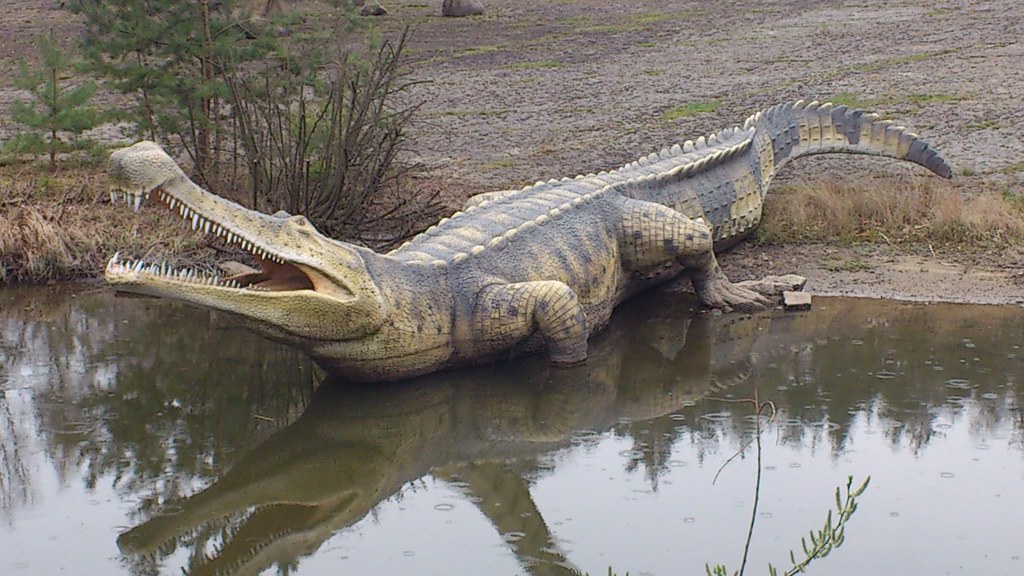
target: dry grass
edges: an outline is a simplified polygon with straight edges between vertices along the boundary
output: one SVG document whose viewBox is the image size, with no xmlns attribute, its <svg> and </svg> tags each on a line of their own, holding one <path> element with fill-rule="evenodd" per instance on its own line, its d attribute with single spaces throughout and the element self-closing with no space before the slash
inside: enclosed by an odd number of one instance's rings
<svg viewBox="0 0 1024 576">
<path fill-rule="evenodd" d="M 109 257 L 118 250 L 131 257 L 170 255 L 169 262 L 210 258 L 209 250 L 204 248 L 198 235 L 185 231 L 165 214 L 155 209 L 144 209 L 137 215 L 124 205 L 110 205 L 105 178 L 86 172 L 71 172 L 58 177 L 21 172 L 0 175 L 0 284 L 37 283 L 98 277 Z"/>
<path fill-rule="evenodd" d="M 1024 197 L 993 190 L 970 192 L 964 187 L 930 178 L 926 179 L 909 177 L 899 178 L 888 177 L 865 181 L 841 180 L 814 180 L 772 192 L 767 201 L 764 219 L 758 233 L 759 240 L 768 243 L 781 243 L 801 241 L 851 242 L 856 241 L 875 241 L 966 245 L 984 249 L 1012 244 L 1024 244 Z"/>
</svg>

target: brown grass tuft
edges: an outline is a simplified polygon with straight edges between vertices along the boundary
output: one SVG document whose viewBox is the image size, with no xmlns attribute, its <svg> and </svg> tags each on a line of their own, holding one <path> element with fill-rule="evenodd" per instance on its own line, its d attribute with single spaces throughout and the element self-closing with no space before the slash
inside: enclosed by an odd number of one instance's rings
<svg viewBox="0 0 1024 576">
<path fill-rule="evenodd" d="M 822 180 L 808 181 L 770 193 L 758 237 L 761 242 L 780 243 L 799 241 L 820 241 L 833 242 L 874 241 L 949 244 L 971 244 L 981 249 L 999 245 L 1024 243 L 1024 201 L 1009 194 L 988 190 L 969 192 L 965 188 L 944 181 L 909 177 L 882 177 L 870 181 Z"/>
<path fill-rule="evenodd" d="M 46 176 L 35 178 L 18 176 L 0 179 L 0 284 L 38 283 L 99 277 L 109 256 L 119 249 L 130 258 L 150 256 L 151 261 L 165 259 L 173 264 L 208 261 L 211 255 L 201 242 L 201 236 L 184 229 L 160 209 L 144 208 L 138 215 L 124 205 L 113 206 L 109 203 L 105 179 L 94 176 L 75 175 L 56 179 Z"/>
</svg>

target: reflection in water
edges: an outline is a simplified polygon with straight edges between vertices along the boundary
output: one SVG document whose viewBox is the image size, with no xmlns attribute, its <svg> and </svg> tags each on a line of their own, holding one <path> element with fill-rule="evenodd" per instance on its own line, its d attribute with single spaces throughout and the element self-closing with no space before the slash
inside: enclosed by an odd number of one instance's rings
<svg viewBox="0 0 1024 576">
<path fill-rule="evenodd" d="M 1019 452 L 1022 446 L 1019 388 L 1023 310 L 991 307 L 936 306 L 821 299 L 812 314 L 695 315 L 677 308 L 678 296 L 654 297 L 618 311 L 611 327 L 592 342 L 589 362 L 574 369 L 554 370 L 540 356 L 473 370 L 446 373 L 404 384 L 367 388 L 326 381 L 310 398 L 312 367 L 291 352 L 218 322 L 215 315 L 154 301 L 115 301 L 107 295 L 51 295 L 5 293 L 0 352 L 8 361 L 0 378 L 0 496 L 1 509 L 16 536 L 24 532 L 17 513 L 55 495 L 37 493 L 43 458 L 51 464 L 59 485 L 112 486 L 122 509 L 117 548 L 131 573 L 246 574 L 322 570 L 316 559 L 353 545 L 337 539 L 388 524 L 378 514 L 414 506 L 422 487 L 440 484 L 477 509 L 515 559 L 519 570 L 534 574 L 603 573 L 611 563 L 619 572 L 637 572 L 649 549 L 622 565 L 588 551 L 577 535 L 589 512 L 562 510 L 575 498 L 612 525 L 632 526 L 624 510 L 641 508 L 637 493 L 671 513 L 644 521 L 679 534 L 697 518 L 699 507 L 671 499 L 710 489 L 692 476 L 707 460 L 711 473 L 752 433 L 745 409 L 707 397 L 751 397 L 755 387 L 780 410 L 766 437 L 775 446 L 809 453 L 803 461 L 777 461 L 773 467 L 812 468 L 814 453 L 825 452 L 832 463 L 851 459 L 879 430 L 892 450 L 923 461 L 925 451 L 961 426 L 980 445 L 1002 437 Z M 807 503 L 813 522 L 770 529 L 785 533 L 765 545 L 782 553 L 828 509 L 828 492 L 852 470 L 840 470 L 824 489 L 825 499 Z M 602 478 L 641 477 L 645 486 L 606 494 Z M 705 535 L 745 531 L 745 524 L 702 524 Z M 683 572 L 727 557 L 686 558 Z M 549 487 L 566 483 L 581 487 L 552 499 Z M 463 552 L 488 558 L 502 553 L 487 548 Z M 438 511 L 451 509 L 447 501 L 430 504 Z M 779 452 L 769 458 L 796 458 L 795 453 Z M 856 519 L 850 537 L 865 529 Z M 731 474 L 735 483 L 750 471 Z"/>
<path fill-rule="evenodd" d="M 310 396 L 312 377 L 309 363 L 283 347 L 266 343 L 253 348 L 253 338 L 234 338 L 235 331 L 219 324 L 213 316 L 171 304 L 117 299 L 107 292 L 87 294 L 21 289 L 1 292 L 4 315 L 0 319 L 0 349 L 7 360 L 0 369 L 0 430 L 5 431 L 0 442 L 3 515 L 10 519 L 16 509 L 31 503 L 32 487 L 43 483 L 32 475 L 45 472 L 36 452 L 42 451 L 60 486 L 80 481 L 90 490 L 106 475 L 121 493 L 140 500 L 140 515 L 196 483 L 213 479 L 224 470 L 224 457 L 269 435 L 275 428 L 251 415 L 256 412 L 282 424 L 295 418 Z M 292 374 L 294 386 L 280 388 L 274 371 Z"/>
</svg>

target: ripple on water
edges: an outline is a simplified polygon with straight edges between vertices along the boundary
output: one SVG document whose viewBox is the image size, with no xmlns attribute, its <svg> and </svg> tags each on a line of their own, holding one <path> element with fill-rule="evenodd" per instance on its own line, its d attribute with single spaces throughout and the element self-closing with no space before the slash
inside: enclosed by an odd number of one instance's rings
<svg viewBox="0 0 1024 576">
<path fill-rule="evenodd" d="M 886 380 L 894 379 L 898 375 L 894 372 L 890 371 L 879 371 L 874 374 L 877 379 Z"/>
<path fill-rule="evenodd" d="M 970 403 L 970 399 L 962 396 L 950 396 L 946 398 L 946 403 L 961 407 L 965 406 Z"/>
<path fill-rule="evenodd" d="M 707 413 L 700 416 L 700 418 L 706 420 L 714 422 L 722 422 L 728 420 L 731 416 L 731 412 L 718 412 L 714 413 Z"/>
<path fill-rule="evenodd" d="M 946 381 L 945 385 L 949 388 L 956 389 L 969 389 L 971 385 L 969 380 L 957 378 L 953 378 Z"/>
<path fill-rule="evenodd" d="M 439 503 L 434 506 L 434 509 L 437 511 L 446 512 L 454 510 L 454 505 L 450 503 Z"/>
<path fill-rule="evenodd" d="M 507 543 L 513 544 L 523 539 L 527 535 L 523 532 L 519 531 L 511 531 L 502 535 L 503 540 Z"/>
<path fill-rule="evenodd" d="M 570 441 L 573 445 L 580 446 L 594 446 L 598 444 L 600 440 L 600 435 L 598 432 L 591 430 L 581 430 L 571 434 Z"/>
<path fill-rule="evenodd" d="M 65 422 L 63 426 L 49 428 L 49 431 L 58 435 L 76 435 L 89 433 L 95 429 L 97 425 L 95 422 L 86 422 L 68 421 L 70 422 Z"/>
</svg>

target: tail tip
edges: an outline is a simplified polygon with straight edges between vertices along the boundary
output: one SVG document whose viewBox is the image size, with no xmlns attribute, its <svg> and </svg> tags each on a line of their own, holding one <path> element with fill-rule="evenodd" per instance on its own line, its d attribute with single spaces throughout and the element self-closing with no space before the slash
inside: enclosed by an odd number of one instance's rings
<svg viewBox="0 0 1024 576">
<path fill-rule="evenodd" d="M 936 155 L 933 159 L 934 161 L 929 163 L 926 167 L 938 176 L 948 180 L 953 178 L 953 171 L 950 165 L 947 163 L 940 157 Z"/>
</svg>

